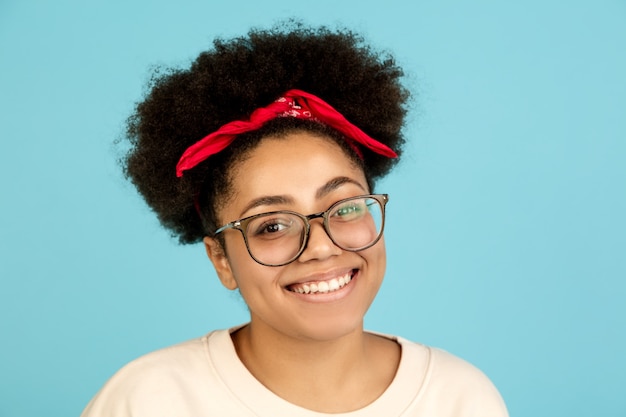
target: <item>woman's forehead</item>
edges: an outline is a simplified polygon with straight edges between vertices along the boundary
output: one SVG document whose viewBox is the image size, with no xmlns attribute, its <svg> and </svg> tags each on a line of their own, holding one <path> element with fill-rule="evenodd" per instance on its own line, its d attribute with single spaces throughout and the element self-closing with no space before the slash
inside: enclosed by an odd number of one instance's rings
<svg viewBox="0 0 626 417">
<path fill-rule="evenodd" d="M 294 198 L 304 198 L 308 199 L 318 196 L 324 187 L 350 186 L 367 190 L 367 182 L 362 169 L 346 154 L 344 150 L 331 139 L 304 132 L 299 132 L 280 137 L 267 137 L 242 161 L 232 170 L 231 181 L 234 203 L 246 204 L 246 201 L 271 196 L 285 195 Z M 337 185 L 328 185 L 338 181 Z"/>
</svg>

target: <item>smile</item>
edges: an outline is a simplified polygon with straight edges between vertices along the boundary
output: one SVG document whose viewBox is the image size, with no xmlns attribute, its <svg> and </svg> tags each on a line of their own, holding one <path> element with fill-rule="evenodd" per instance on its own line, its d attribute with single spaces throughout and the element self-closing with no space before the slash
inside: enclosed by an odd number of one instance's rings
<svg viewBox="0 0 626 417">
<path fill-rule="evenodd" d="M 299 283 L 291 285 L 287 288 L 290 291 L 302 294 L 322 294 L 336 291 L 346 286 L 352 279 L 353 273 L 355 271 L 351 271 L 338 278 L 334 278 L 324 281 L 316 281 L 303 283 Z"/>
</svg>

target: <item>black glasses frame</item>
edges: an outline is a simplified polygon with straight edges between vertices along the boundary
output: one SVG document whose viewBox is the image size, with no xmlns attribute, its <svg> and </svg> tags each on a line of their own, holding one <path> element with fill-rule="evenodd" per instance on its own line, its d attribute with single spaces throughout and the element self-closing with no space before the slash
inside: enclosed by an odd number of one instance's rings
<svg viewBox="0 0 626 417">
<path fill-rule="evenodd" d="M 386 205 L 389 200 L 388 194 L 367 194 L 346 198 L 333 203 L 327 210 L 309 215 L 303 215 L 293 211 L 283 210 L 261 213 L 233 221 L 220 227 L 214 232 L 213 237 L 229 229 L 235 229 L 240 231 L 243 237 L 248 252 L 254 261 L 262 265 L 276 267 L 286 265 L 296 260 L 303 252 L 307 248 L 310 232 L 310 221 L 317 218 L 322 218 L 324 229 L 327 235 L 335 245 L 343 250 L 354 252 L 364 250 L 374 245 L 379 241 L 383 234 L 385 222 L 385 209 Z M 305 228 L 300 249 L 294 256 L 285 262 L 277 264 L 271 264 L 265 263 L 256 258 L 251 251 L 249 245 L 246 231 L 249 223 L 256 218 L 263 216 L 277 214 L 281 213 L 295 215 L 304 221 Z M 375 200 L 380 204 L 381 210 L 381 226 L 380 231 L 376 239 L 369 244 L 359 248 L 345 248 L 338 244 L 333 238 L 329 230 L 328 215 L 335 207 L 351 200 L 362 199 L 365 198 L 371 198 Z"/>
</svg>

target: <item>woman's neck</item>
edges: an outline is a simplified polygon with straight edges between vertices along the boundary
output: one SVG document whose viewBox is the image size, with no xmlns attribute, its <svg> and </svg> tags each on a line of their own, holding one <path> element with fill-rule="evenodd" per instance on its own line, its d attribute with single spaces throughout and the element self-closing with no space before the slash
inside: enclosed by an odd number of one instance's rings
<svg viewBox="0 0 626 417">
<path fill-rule="evenodd" d="M 254 321 L 231 335 L 238 355 L 251 374 L 270 390 L 287 401 L 318 412 L 335 413 L 352 411 L 363 407 L 372 402 L 382 394 L 392 381 L 398 366 L 400 357 L 400 346 L 391 340 L 364 332 L 361 327 L 336 339 L 319 341 L 302 339 L 285 335 L 268 326 Z"/>
</svg>

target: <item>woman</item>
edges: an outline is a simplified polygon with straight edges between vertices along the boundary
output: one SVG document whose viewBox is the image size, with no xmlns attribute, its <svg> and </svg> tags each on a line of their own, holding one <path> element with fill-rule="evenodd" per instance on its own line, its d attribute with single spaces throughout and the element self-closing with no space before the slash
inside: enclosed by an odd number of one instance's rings
<svg viewBox="0 0 626 417">
<path fill-rule="evenodd" d="M 351 33 L 299 27 L 250 32 L 247 37 L 216 41 L 214 48 L 200 55 L 189 69 L 170 72 L 155 80 L 150 92 L 129 122 L 128 138 L 133 146 L 126 160 L 125 171 L 163 223 L 183 244 L 202 241 L 224 287 L 239 290 L 250 311 L 249 323 L 146 355 L 121 369 L 86 407 L 84 417 L 109 416 L 317 416 L 335 414 L 354 416 L 507 416 L 506 409 L 496 389 L 480 371 L 450 354 L 398 338 L 363 331 L 363 318 L 378 290 L 385 273 L 384 212 L 389 196 L 372 192 L 376 180 L 392 168 L 404 142 L 401 133 L 407 93 L 400 83 L 401 71 L 390 57 L 377 55 Z"/>
</svg>

